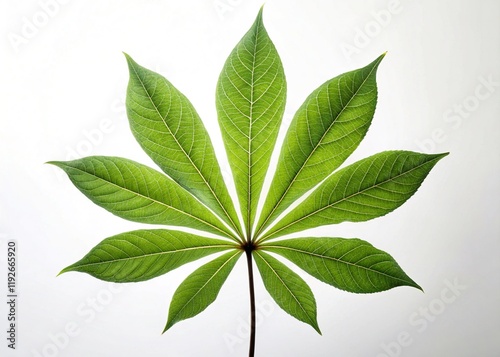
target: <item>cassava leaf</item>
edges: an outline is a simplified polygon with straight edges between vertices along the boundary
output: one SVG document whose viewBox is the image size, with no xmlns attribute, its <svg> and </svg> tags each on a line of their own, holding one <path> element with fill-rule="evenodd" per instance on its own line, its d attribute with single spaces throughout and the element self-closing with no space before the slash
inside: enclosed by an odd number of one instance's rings
<svg viewBox="0 0 500 357">
<path fill-rule="evenodd" d="M 175 292 L 170 305 L 167 323 L 163 332 L 167 331 L 171 327 L 178 322 L 196 316 L 208 307 L 216 298 L 222 286 L 238 259 L 242 254 L 241 250 L 229 252 L 197 269 L 182 282 Z"/>
<path fill-rule="evenodd" d="M 91 250 L 87 255 L 77 262 L 63 269 L 61 273 L 72 271 L 83 272 L 102 280 L 121 283 L 143 281 L 160 276 L 180 266 L 208 255 L 235 247 L 234 243 L 217 239 L 207 238 L 184 232 L 161 229 L 154 230 L 138 230 L 119 234 L 105 239 Z"/>
<path fill-rule="evenodd" d="M 322 281 L 343 290 L 355 293 L 372 293 L 387 290 L 399 286 L 410 286 L 421 289 L 413 280 L 409 278 L 390 255 L 374 247 L 368 242 L 358 239 L 308 237 L 310 238 L 298 238 L 263 244 L 260 248 L 264 250 L 280 254 L 294 263 L 303 270 Z"/>
<path fill-rule="evenodd" d="M 243 218 L 249 237 L 255 217 L 257 206 L 263 183 L 284 111 L 286 92 L 286 82 L 280 58 L 263 25 L 261 9 L 251 29 L 247 32 L 228 57 L 219 78 L 216 92 L 218 117 L 228 157 L 232 170 L 240 203 Z"/>
<path fill-rule="evenodd" d="M 195 109 L 187 98 L 162 76 L 137 64 L 130 56 L 126 55 L 129 68 L 130 76 L 127 92 L 126 107 L 131 129 L 138 142 L 144 150 L 163 171 L 179 184 L 199 199 L 216 213 L 237 232 L 241 235 L 241 229 L 233 203 L 226 188 L 212 144 L 207 132 Z"/>
<path fill-rule="evenodd" d="M 232 237 L 231 232 L 209 210 L 173 181 L 157 171 L 131 160 L 117 157 L 92 156 L 76 160 L 65 162 L 55 161 L 50 163 L 59 167 L 65 171 L 75 186 L 93 202 L 119 217 L 129 220 L 144 223 L 183 226 Z"/>
<path fill-rule="evenodd" d="M 270 241 L 281 236 L 324 225 L 346 221 L 359 222 L 382 216 L 397 208 L 414 194 L 435 164 L 447 154 L 423 154 L 407 151 L 387 151 L 369 157 L 336 171 L 361 142 L 371 123 L 377 100 L 376 72 L 385 53 L 367 66 L 330 79 L 311 93 L 296 113 L 284 139 L 274 176 L 260 213 L 257 208 L 285 107 L 286 82 L 281 60 L 263 24 L 261 9 L 254 23 L 227 58 L 217 83 L 216 104 L 219 125 L 233 176 L 243 220 L 242 224 L 224 181 L 209 135 L 191 102 L 164 77 L 139 65 L 126 54 L 130 76 L 126 106 L 131 129 L 139 144 L 166 175 L 146 166 L 124 158 L 95 156 L 67 162 L 50 162 L 64 170 L 76 187 L 96 204 L 118 216 L 135 222 L 181 226 L 216 234 L 232 240 L 214 239 L 184 232 L 161 229 L 136 230 L 106 238 L 79 261 L 65 268 L 61 273 L 72 271 L 84 272 L 103 280 L 117 282 L 136 282 L 154 278 L 191 261 L 216 253 L 221 255 L 198 268 L 183 281 L 173 295 L 164 332 L 178 322 L 199 314 L 212 303 L 241 255 L 246 252 L 251 302 L 250 357 L 254 357 L 256 320 L 253 266 L 254 259 L 268 293 L 282 309 L 297 319 L 310 325 L 319 333 L 315 298 L 310 288 L 302 278 L 273 255 L 279 254 L 311 275 L 340 289 L 356 293 L 379 292 L 399 286 L 420 287 L 404 272 L 390 255 L 359 239 L 309 237 Z M 292 209 L 292 204 L 309 191 L 310 195 Z"/>
<path fill-rule="evenodd" d="M 376 71 L 385 54 L 383 54 L 366 67 L 343 74 L 328 81 L 312 92 L 295 114 L 283 143 L 275 174 L 257 226 L 257 235 L 277 218 L 294 201 L 325 178 L 341 165 L 360 143 L 369 128 L 375 110 L 377 98 Z"/>
<path fill-rule="evenodd" d="M 302 278 L 282 263 L 273 257 L 257 249 L 253 254 L 265 287 L 270 295 L 283 310 L 297 319 L 310 325 L 320 334 L 321 334 L 317 321 L 317 315 L 315 298 L 310 288 Z"/>
<path fill-rule="evenodd" d="M 434 154 L 430 155 L 406 151 L 386 151 L 359 161 L 335 173 L 322 183 L 313 193 L 282 219 L 263 237 L 261 241 L 319 226 L 338 223 L 345 221 L 359 222 L 368 220 L 385 215 L 400 206 L 415 193 L 434 165 L 447 154 Z"/>
</svg>

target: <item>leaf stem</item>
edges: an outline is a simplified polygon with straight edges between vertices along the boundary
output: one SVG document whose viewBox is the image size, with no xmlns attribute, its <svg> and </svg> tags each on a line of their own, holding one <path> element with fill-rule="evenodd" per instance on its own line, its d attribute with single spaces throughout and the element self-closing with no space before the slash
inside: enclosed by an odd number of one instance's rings
<svg viewBox="0 0 500 357">
<path fill-rule="evenodd" d="M 254 357 L 255 349 L 256 320 L 255 299 L 254 284 L 253 271 L 252 252 L 256 247 L 250 243 L 245 245 L 244 249 L 246 253 L 247 261 L 249 282 L 250 302 L 250 319 L 251 317 L 250 326 L 250 336 L 249 357 Z"/>
</svg>

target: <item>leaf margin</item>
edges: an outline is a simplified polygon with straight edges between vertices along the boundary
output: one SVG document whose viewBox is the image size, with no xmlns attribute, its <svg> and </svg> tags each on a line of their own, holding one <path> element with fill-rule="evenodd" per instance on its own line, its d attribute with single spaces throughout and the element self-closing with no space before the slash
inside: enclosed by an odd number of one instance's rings
<svg viewBox="0 0 500 357">
<path fill-rule="evenodd" d="M 317 321 L 317 309 L 315 297 L 309 285 L 296 273 L 283 263 L 269 254 L 257 249 L 252 252 L 256 264 L 265 287 L 268 292 L 281 309 L 296 319 L 309 325 L 319 334 L 322 334 Z M 295 308 L 284 304 L 283 297 L 271 288 L 272 280 L 273 275 L 268 275 L 264 273 L 268 268 L 275 276 L 277 281 L 281 282 L 285 289 L 296 303 Z M 300 289 L 298 291 L 306 295 L 304 299 L 297 296 L 297 292 L 291 290 L 289 284 L 294 284 L 299 285 Z M 309 299 L 313 311 L 306 311 L 309 309 L 305 306 L 305 299 Z M 288 276 L 286 278 L 277 272 L 278 268 Z M 294 309 L 298 307 L 302 314 L 297 313 Z"/>
<path fill-rule="evenodd" d="M 286 101 L 286 78 L 281 60 L 272 40 L 269 36 L 263 22 L 263 6 L 262 6 L 253 24 L 232 50 L 225 62 L 217 83 L 216 92 L 216 103 L 217 115 L 229 163 L 232 171 L 247 238 L 251 236 L 257 212 L 258 203 L 261 195 L 265 177 L 269 167 L 271 156 L 275 146 L 278 133 L 283 117 Z M 258 118 L 253 118 L 254 105 L 259 101 L 260 97 L 253 102 L 253 94 L 257 87 L 253 80 L 254 73 L 261 64 L 256 62 L 259 31 L 264 35 L 260 46 L 269 46 L 269 52 L 273 57 L 273 63 L 277 63 L 276 75 L 282 82 L 278 93 L 274 101 L 267 107 L 266 111 L 273 107 L 275 102 L 278 101 L 278 107 L 272 117 L 266 122 L 265 129 L 273 121 L 274 128 L 258 147 L 267 146 L 269 150 L 257 159 L 264 162 L 258 170 L 253 171 L 254 164 L 253 160 L 254 154 L 253 146 L 258 135 L 252 135 L 252 125 L 256 123 Z M 238 58 L 243 67 L 248 69 L 239 57 L 239 48 L 254 40 L 254 53 L 249 54 L 254 57 L 251 72 L 251 85 L 246 82 L 246 78 L 231 65 L 232 58 Z M 228 101 L 240 113 L 246 117 L 245 109 L 249 109 L 249 132 L 244 132 L 240 126 L 234 125 L 233 120 L 227 113 Z M 249 108 L 238 107 L 225 93 L 224 86 L 228 81 L 238 94 L 251 103 Z M 236 76 L 249 87 L 237 87 L 226 72 L 231 66 L 234 70 Z M 233 138 L 226 126 L 233 126 L 242 134 L 239 140 Z M 240 169 L 237 164 L 244 155 L 246 151 L 247 159 L 246 167 Z M 251 99 L 245 98 L 242 89 L 249 89 L 251 93 Z M 239 141 L 244 141 L 246 136 L 248 140 L 248 149 L 242 148 Z M 263 171 L 263 176 L 254 180 L 257 171 Z M 269 93 L 270 86 L 266 89 L 265 94 Z M 269 71 L 271 67 L 266 69 L 265 75 Z M 237 144 L 231 146 L 233 142 Z M 238 184 L 243 181 L 243 185 Z"/>
<path fill-rule="evenodd" d="M 196 316 L 202 312 L 215 301 L 223 285 L 237 262 L 243 253 L 242 250 L 237 249 L 237 250 L 226 253 L 198 268 L 187 277 L 183 281 L 177 288 L 172 298 L 169 309 L 167 321 L 162 334 L 169 330 L 174 325 L 179 322 Z M 186 285 L 196 278 L 203 271 L 213 269 L 212 265 L 216 266 L 220 264 L 221 266 L 217 268 L 215 273 L 219 273 L 224 268 L 228 270 L 221 273 L 226 275 L 221 277 L 222 281 L 215 288 L 215 295 L 209 296 L 208 301 L 204 306 L 199 307 L 197 312 L 191 315 L 187 314 L 186 317 L 182 317 L 178 318 L 179 313 L 186 308 L 187 305 L 193 301 L 194 296 L 197 296 L 202 289 L 206 288 L 207 284 L 209 284 L 213 278 L 213 275 L 208 282 L 205 282 L 202 286 L 187 302 L 182 304 L 182 308 L 175 312 L 175 316 L 172 316 L 172 310 L 178 299 L 180 294 L 185 294 Z M 225 264 L 231 264 L 228 266 Z"/>
<path fill-rule="evenodd" d="M 189 219 L 194 219 L 194 223 L 198 222 L 202 225 L 183 225 L 189 228 L 193 228 L 199 230 L 203 230 L 223 236 L 239 242 L 236 236 L 223 224 L 221 220 L 193 196 L 171 179 L 158 171 L 145 165 L 129 159 L 113 156 L 88 156 L 79 159 L 67 161 L 49 161 L 47 164 L 53 165 L 63 170 L 68 176 L 73 185 L 96 205 L 117 216 L 123 219 L 141 223 L 152 224 L 164 224 L 168 226 L 169 222 L 137 218 L 138 219 L 128 217 L 119 210 L 114 210 L 107 208 L 105 204 L 99 203 L 97 196 L 92 195 L 85 189 L 80 187 L 83 181 L 78 181 L 76 175 L 74 177 L 70 171 L 74 170 L 94 178 L 120 191 L 136 194 L 138 198 L 142 199 L 149 200 L 154 204 L 158 204 L 166 209 L 171 209 L 181 215 L 185 215 Z M 151 186 L 153 183 L 159 185 L 161 180 L 163 188 L 175 193 L 177 199 L 186 201 L 190 205 L 197 205 L 196 212 L 206 216 L 206 218 L 196 216 L 192 213 L 187 212 L 180 207 L 176 207 L 172 202 L 163 202 L 163 198 L 167 201 L 172 199 L 161 193 L 157 193 L 162 199 L 150 197 L 150 193 L 155 191 Z M 136 192 L 128 187 L 133 181 L 137 181 L 137 177 L 127 176 L 123 175 L 128 172 L 133 169 L 148 173 L 155 178 L 148 181 L 144 180 L 146 187 L 147 194 Z M 104 178 L 97 175 L 94 160 L 102 165 L 107 170 L 113 167 L 120 172 L 120 176 Z M 122 180 L 127 185 L 123 186 L 116 183 L 117 180 Z M 86 168 L 86 166 L 93 166 L 94 172 Z M 208 227 L 203 229 L 204 224 Z M 156 191 L 160 191 L 158 186 Z M 78 167 L 83 165 L 84 168 Z"/>
<path fill-rule="evenodd" d="M 401 150 L 390 150 L 381 152 L 367 157 L 337 171 L 320 184 L 307 198 L 278 221 L 257 240 L 257 243 L 262 243 L 269 240 L 278 238 L 284 235 L 299 232 L 311 228 L 316 228 L 325 225 L 337 224 L 344 221 L 357 222 L 365 221 L 384 216 L 398 208 L 416 193 L 425 179 L 437 162 L 450 153 L 429 154 L 425 154 L 417 152 Z M 406 194 L 406 196 L 392 207 L 384 210 L 380 213 L 372 214 L 371 217 L 358 219 L 332 218 L 329 220 L 323 219 L 321 224 L 315 224 L 308 226 L 302 222 L 309 220 L 320 212 L 330 209 L 336 204 L 346 202 L 348 198 L 356 197 L 361 194 L 368 195 L 364 192 L 378 188 L 383 184 L 392 184 L 395 178 L 399 178 L 421 168 L 426 170 L 418 180 L 413 185 L 417 187 L 411 192 Z M 329 189 L 331 185 L 337 185 L 339 181 L 344 180 L 351 174 L 357 170 L 368 163 L 369 169 L 371 169 L 371 165 L 378 160 L 383 161 L 382 159 L 388 155 L 405 155 L 429 159 L 423 163 L 411 168 L 403 173 L 395 176 L 366 188 L 346 197 L 341 197 L 337 201 L 322 203 L 324 191 L 331 191 L 329 199 L 337 191 Z M 308 205 L 315 207 L 308 212 L 305 210 Z M 344 186 L 344 194 L 349 186 Z M 365 171 L 363 179 L 368 175 Z M 301 217 L 294 218 L 294 214 Z M 295 225 L 299 227 L 289 229 Z M 377 175 L 384 171 L 381 169 Z"/>
<path fill-rule="evenodd" d="M 167 79 L 163 76 L 138 64 L 130 55 L 124 53 L 129 70 L 129 83 L 127 87 L 126 108 L 131 130 L 136 140 L 144 151 L 168 176 L 215 213 L 218 217 L 229 225 L 236 232 L 238 237 L 242 237 L 242 228 L 230 195 L 221 173 L 220 164 L 215 153 L 211 139 L 204 124 L 190 100 Z M 160 103 L 155 102 L 145 86 L 144 80 L 140 76 L 140 72 L 144 76 L 150 76 L 156 81 L 165 85 L 169 92 L 173 92 L 179 99 L 177 104 L 181 105 L 181 116 L 186 111 L 191 114 L 193 135 L 202 135 L 204 143 L 203 154 L 197 154 L 196 159 L 190 151 L 199 151 L 198 140 L 192 140 L 192 147 L 188 150 L 184 147 L 180 140 L 170 127 L 171 123 L 167 123 L 168 118 L 162 116 L 158 107 Z M 135 117 L 132 102 L 133 78 L 140 83 L 151 104 L 162 121 L 168 134 L 163 136 L 161 145 L 156 141 L 151 140 L 150 135 L 140 134 L 136 128 L 142 126 L 147 128 L 147 134 L 155 131 L 143 125 Z M 172 140 L 181 149 L 177 152 L 183 154 L 191 168 L 184 172 L 180 172 L 178 167 L 171 167 L 170 161 L 162 159 L 163 155 L 150 148 L 148 142 L 161 146 L 163 151 L 176 150 L 175 145 L 169 144 Z M 204 164 L 208 155 L 211 159 L 210 174 L 206 178 L 207 172 L 198 166 Z M 198 175 L 201 180 L 196 180 L 196 188 L 193 184 L 189 185 L 185 183 L 187 176 Z M 153 119 L 141 116 L 142 120 L 154 122 Z M 187 182 L 193 182 L 191 177 Z M 182 110 L 184 105 L 187 110 Z M 168 108 L 167 115 L 171 108 Z M 167 147 L 167 144 L 174 147 Z"/>
<path fill-rule="evenodd" d="M 105 238 L 91 249 L 83 258 L 61 270 L 58 276 L 65 273 L 72 272 L 86 273 L 100 280 L 118 283 L 124 283 L 146 281 L 163 275 L 183 265 L 224 250 L 237 248 L 234 242 L 218 239 L 205 237 L 182 231 L 163 229 L 142 229 L 121 233 Z M 148 273 L 151 267 L 157 267 L 163 254 L 170 259 L 176 255 L 177 260 L 164 262 L 161 269 L 151 276 L 130 278 L 132 274 L 128 272 L 126 277 L 119 279 L 99 277 L 97 273 L 86 270 L 91 267 L 102 265 L 106 266 L 104 271 L 108 270 L 110 266 L 121 264 L 125 265 L 130 261 L 146 261 L 154 256 L 154 263 L 149 266 Z M 98 262 L 100 252 L 112 256 L 111 250 L 118 254 L 122 253 L 128 255 L 128 258 L 111 258 L 107 260 L 103 258 Z M 146 245 L 149 245 L 149 253 L 138 254 L 130 257 L 130 251 L 145 251 Z M 160 244 L 164 247 L 168 245 L 175 248 L 171 250 L 161 248 Z M 140 264 L 141 269 L 149 263 L 145 262 Z M 132 248 L 126 252 L 124 245 Z M 113 275 L 123 274 L 119 271 Z M 123 266 L 117 270 L 125 270 Z M 142 240 L 143 245 L 137 242 Z"/>
<path fill-rule="evenodd" d="M 255 240 L 291 205 L 309 190 L 332 174 L 355 150 L 363 140 L 371 124 L 375 111 L 378 95 L 376 75 L 379 66 L 386 55 L 386 51 L 366 66 L 340 74 L 326 81 L 312 91 L 297 110 L 288 128 L 282 144 L 278 161 L 271 185 L 260 214 L 257 226 Z M 323 117 L 331 120 L 321 133 L 321 139 L 317 141 L 311 151 L 300 165 L 299 171 L 286 179 L 291 178 L 283 192 L 276 199 L 273 184 L 283 181 L 279 175 L 288 174 L 290 170 L 288 163 L 297 161 L 291 152 L 304 151 L 299 136 L 299 131 L 305 130 L 300 126 L 306 126 L 309 130 L 313 124 L 320 124 L 325 125 Z M 353 100 L 357 101 L 360 95 L 367 95 L 363 92 L 370 84 L 374 88 L 367 92 L 373 96 L 368 103 L 362 103 L 368 107 L 368 112 L 351 119 L 362 121 L 355 131 L 362 131 L 354 139 L 355 141 L 347 150 L 338 143 L 345 137 L 324 143 L 332 136 L 333 131 L 340 130 L 343 125 L 343 117 L 347 115 L 344 111 L 352 111 L 349 106 Z M 295 184 L 301 179 L 301 175 L 309 170 L 310 161 L 319 156 L 319 151 L 324 149 L 323 145 L 328 145 L 328 150 L 335 153 L 335 157 L 341 155 L 337 162 L 328 159 L 329 165 L 324 173 L 316 177 L 304 187 L 296 188 Z M 341 103 L 341 109 L 333 107 L 331 101 L 335 99 L 331 97 L 330 86 L 336 86 L 339 93 L 338 98 L 341 102 L 345 100 L 340 93 L 346 90 L 353 91 L 352 95 L 345 103 Z M 326 91 L 329 115 L 325 115 L 320 111 L 325 110 L 319 103 L 319 95 Z M 355 76 L 362 76 L 361 83 L 354 91 L 352 87 L 348 89 L 345 80 L 354 82 L 359 81 Z M 312 114 L 317 122 L 309 123 L 309 109 L 315 106 L 318 112 Z M 332 109 L 337 114 L 333 120 Z M 353 140 L 352 131 L 348 139 Z M 359 107 L 355 107 L 354 111 L 360 111 Z M 297 138 L 294 143 L 294 133 Z M 343 150 L 339 155 L 339 149 Z M 310 103 L 315 101 L 316 105 Z"/>
<path fill-rule="evenodd" d="M 364 294 L 380 292 L 402 286 L 408 286 L 424 291 L 421 287 L 405 273 L 393 257 L 389 254 L 375 247 L 368 242 L 357 238 L 323 237 L 300 237 L 264 243 L 260 247 L 260 249 L 278 254 L 294 264 L 305 272 L 319 280 L 338 289 L 352 293 Z M 344 275 L 348 275 L 347 279 L 351 278 L 353 281 L 355 275 L 362 275 L 361 270 L 374 275 L 379 274 L 387 280 L 378 287 L 373 284 L 373 279 L 367 276 L 366 281 L 372 284 L 373 289 L 363 289 L 358 280 L 353 284 L 358 286 L 359 290 L 346 287 Z M 333 250 L 338 245 L 348 245 L 353 247 L 348 251 L 344 251 L 344 247 L 338 247 L 340 251 L 337 256 L 318 252 L 328 244 L 334 244 L 326 249 Z M 346 256 L 352 255 L 355 250 L 365 248 L 357 262 L 346 261 Z M 372 267 L 385 263 L 385 270 L 395 271 L 401 276 L 391 276 L 386 272 L 381 272 Z M 349 274 L 339 273 L 340 268 L 335 268 L 336 265 L 347 268 Z M 367 259 L 372 261 L 369 267 L 357 264 Z M 320 272 L 321 268 L 328 271 L 331 281 L 324 272 Z M 337 278 L 345 283 L 343 287 L 336 282 Z M 382 258 L 386 260 L 372 262 L 377 258 Z M 401 282 L 391 284 L 388 279 Z M 302 246 L 307 244 L 311 249 L 307 250 Z M 340 275 L 335 277 L 332 271 L 336 271 Z M 360 272 L 353 273 L 353 269 L 360 269 Z M 369 255 L 365 250 L 370 250 Z"/>
</svg>

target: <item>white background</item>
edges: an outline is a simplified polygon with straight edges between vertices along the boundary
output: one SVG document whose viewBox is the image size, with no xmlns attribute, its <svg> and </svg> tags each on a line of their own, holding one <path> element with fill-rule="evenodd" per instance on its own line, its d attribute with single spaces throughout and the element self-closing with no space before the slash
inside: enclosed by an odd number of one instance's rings
<svg viewBox="0 0 500 357">
<path fill-rule="evenodd" d="M 91 203 L 59 171 L 43 162 L 93 154 L 122 156 L 153 165 L 129 133 L 123 102 L 128 76 L 123 50 L 141 64 L 164 75 L 191 99 L 207 126 L 221 159 L 225 160 L 215 114 L 214 96 L 216 80 L 226 56 L 252 23 L 262 2 L 249 0 L 159 1 L 68 1 L 49 7 L 41 5 L 49 1 L 1 1 L 0 134 L 0 331 L 7 330 L 6 282 L 6 241 L 16 239 L 19 249 L 18 348 L 14 354 L 6 348 L 6 332 L 0 332 L 0 356 L 246 356 L 248 347 L 247 320 L 248 308 L 246 267 L 242 258 L 229 278 L 215 303 L 195 318 L 181 322 L 162 336 L 170 299 L 177 286 L 200 262 L 192 263 L 166 275 L 144 283 L 111 286 L 84 274 L 71 273 L 55 278 L 60 269 L 76 261 L 104 237 L 145 226 L 121 220 Z M 373 295 L 356 295 L 339 291 L 303 274 L 315 293 L 322 336 L 277 308 L 258 279 L 256 288 L 259 313 L 257 356 L 500 356 L 499 205 L 500 1 L 311 1 L 267 0 L 264 13 L 265 25 L 281 56 L 288 81 L 287 123 L 304 98 L 317 86 L 333 76 L 366 65 L 383 52 L 389 51 L 378 70 L 379 100 L 372 127 L 350 162 L 389 148 L 431 152 L 452 152 L 433 169 L 416 195 L 397 211 L 370 222 L 325 227 L 314 234 L 361 238 L 390 253 L 426 293 L 404 287 Z M 93 134 L 94 144 L 85 135 Z"/>
</svg>

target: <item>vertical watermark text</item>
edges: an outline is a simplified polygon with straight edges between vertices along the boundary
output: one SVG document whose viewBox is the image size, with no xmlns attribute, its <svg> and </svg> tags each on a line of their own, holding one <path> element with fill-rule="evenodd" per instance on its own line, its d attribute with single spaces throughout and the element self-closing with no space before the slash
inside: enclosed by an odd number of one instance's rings
<svg viewBox="0 0 500 357">
<path fill-rule="evenodd" d="M 17 242 L 14 240 L 7 240 L 7 280 L 6 284 L 7 292 L 6 298 L 7 308 L 7 347 L 14 350 L 16 349 L 18 337 L 18 290 L 17 292 L 18 280 L 17 272 L 18 270 L 18 253 Z"/>
</svg>

